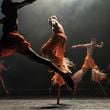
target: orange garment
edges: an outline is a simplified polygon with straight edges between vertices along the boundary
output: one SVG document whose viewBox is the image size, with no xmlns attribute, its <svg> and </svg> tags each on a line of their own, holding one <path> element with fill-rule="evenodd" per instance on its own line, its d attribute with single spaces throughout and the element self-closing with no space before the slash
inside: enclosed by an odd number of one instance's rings
<svg viewBox="0 0 110 110">
<path fill-rule="evenodd" d="M 47 43 L 44 44 L 42 48 L 42 52 L 45 57 L 47 57 L 53 61 L 56 65 L 57 66 L 63 71 L 65 72 L 65 71 L 64 67 L 65 69 L 64 62 L 65 64 L 64 59 L 64 55 L 65 47 L 67 39 L 67 38 L 64 32 L 59 31 L 58 33 L 58 29 L 56 32 L 55 31 L 53 37 L 49 39 Z M 58 84 L 60 86 L 61 86 L 66 83 L 64 81 L 62 78 L 59 74 L 55 73 L 55 74 L 52 79 L 53 83 Z"/>
<path fill-rule="evenodd" d="M 64 85 L 65 83 L 61 76 L 59 74 L 55 73 L 51 80 L 52 80 L 54 84 L 56 84 L 60 86 Z"/>
<path fill-rule="evenodd" d="M 62 42 L 62 39 L 61 39 L 57 45 L 56 46 L 55 54 L 57 58 L 58 57 L 57 59 L 58 59 L 59 57 L 59 61 L 57 60 L 56 61 L 55 65 L 56 64 L 63 72 L 64 70 L 63 69 L 63 65 L 64 51 L 63 47 L 64 43 L 63 45 L 64 42 Z M 59 85 L 60 86 L 64 85 L 65 83 L 61 76 L 58 74 L 56 72 L 52 79 L 54 83 Z M 57 34 L 57 36 L 60 36 L 62 38 L 63 38 L 64 37 L 60 34 Z M 66 38 L 65 41 L 66 43 Z"/>
<path fill-rule="evenodd" d="M 92 57 L 90 57 L 92 56 L 88 54 L 85 59 L 84 63 L 82 67 L 83 70 L 94 69 L 92 68 L 97 69 L 98 69 L 98 67 L 95 63 Z"/>
<path fill-rule="evenodd" d="M 27 42 L 21 34 L 20 36 L 20 33 L 16 31 L 12 32 L 11 32 L 3 36 L 1 40 L 0 41 L 0 56 L 9 56 L 15 53 L 16 52 L 24 52 L 27 48 L 31 47 L 30 43 Z"/>
</svg>

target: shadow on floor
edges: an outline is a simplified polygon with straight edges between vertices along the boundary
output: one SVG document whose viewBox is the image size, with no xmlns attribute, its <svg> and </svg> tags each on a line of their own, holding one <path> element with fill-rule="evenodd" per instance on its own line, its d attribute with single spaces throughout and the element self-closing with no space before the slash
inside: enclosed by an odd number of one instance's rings
<svg viewBox="0 0 110 110">
<path fill-rule="evenodd" d="M 70 105 L 66 104 L 50 104 L 46 106 L 31 107 L 30 109 L 35 109 L 37 110 L 40 109 L 38 110 L 43 109 L 68 109 Z"/>
</svg>

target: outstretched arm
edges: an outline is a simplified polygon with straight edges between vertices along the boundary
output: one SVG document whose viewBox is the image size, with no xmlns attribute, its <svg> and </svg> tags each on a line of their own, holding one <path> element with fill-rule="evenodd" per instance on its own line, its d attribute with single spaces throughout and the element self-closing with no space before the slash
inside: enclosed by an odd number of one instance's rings
<svg viewBox="0 0 110 110">
<path fill-rule="evenodd" d="M 23 1 L 18 3 L 16 7 L 18 9 L 19 9 L 25 6 L 34 2 L 35 1 L 37 0 L 25 0 Z"/>
<path fill-rule="evenodd" d="M 103 48 L 101 47 L 105 44 L 102 42 L 100 44 L 96 44 L 96 47 L 101 48 Z"/>
<path fill-rule="evenodd" d="M 78 45 L 73 45 L 72 48 L 75 48 L 86 47 L 90 46 L 90 44 L 80 44 Z"/>
</svg>

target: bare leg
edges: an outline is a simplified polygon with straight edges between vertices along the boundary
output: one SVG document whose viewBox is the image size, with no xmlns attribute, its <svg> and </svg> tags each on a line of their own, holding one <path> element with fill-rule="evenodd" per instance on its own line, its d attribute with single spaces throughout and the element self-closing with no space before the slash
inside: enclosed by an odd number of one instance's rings
<svg viewBox="0 0 110 110">
<path fill-rule="evenodd" d="M 72 79 L 74 83 L 74 84 L 78 84 L 82 79 L 82 78 L 84 75 L 86 71 L 84 71 L 81 69 L 79 70 L 75 73 L 72 75 Z"/>
<path fill-rule="evenodd" d="M 76 83 L 74 87 L 74 89 L 72 95 L 75 96 L 78 86 L 78 83 Z"/>
<path fill-rule="evenodd" d="M 92 69 L 92 80 L 97 82 L 98 80 L 102 81 L 102 80 L 106 79 L 107 75 L 106 74 L 102 72 L 97 69 Z"/>
<path fill-rule="evenodd" d="M 0 75 L 0 79 L 3 89 L 5 90 L 6 94 L 9 94 L 8 90 L 6 89 L 4 81 L 2 77 Z"/>
<path fill-rule="evenodd" d="M 100 82 L 99 80 L 98 82 L 99 86 L 100 86 L 102 91 L 104 94 L 104 96 L 108 97 L 106 96 L 108 96 L 101 83 Z"/>
<path fill-rule="evenodd" d="M 74 89 L 72 93 L 74 97 L 74 94 L 75 96 L 78 86 L 78 85 L 82 79 L 82 78 L 84 75 L 86 71 L 84 71 L 81 69 L 79 70 L 75 73 L 73 74 L 72 79 L 74 83 L 75 87 L 74 85 Z"/>
<path fill-rule="evenodd" d="M 48 59 L 47 59 L 43 57 L 42 57 L 36 53 L 33 49 L 29 48 L 27 51 L 23 52 L 19 52 L 19 53 L 24 55 L 31 59 L 31 60 L 36 61 L 36 62 L 44 65 L 47 66 L 52 69 L 59 74 L 60 74 L 69 87 L 71 87 L 73 89 L 74 88 L 74 84 L 72 79 L 71 78 L 71 77 L 68 73 L 66 74 L 60 70 L 57 66 Z"/>
<path fill-rule="evenodd" d="M 57 104 L 60 104 L 60 98 L 61 88 L 58 84 L 57 91 Z"/>
<path fill-rule="evenodd" d="M 92 80 L 98 83 L 98 84 L 101 88 L 101 89 L 105 96 L 107 96 L 107 94 L 102 85 L 100 81 L 106 79 L 106 74 L 102 72 L 97 69 L 92 69 Z"/>
</svg>

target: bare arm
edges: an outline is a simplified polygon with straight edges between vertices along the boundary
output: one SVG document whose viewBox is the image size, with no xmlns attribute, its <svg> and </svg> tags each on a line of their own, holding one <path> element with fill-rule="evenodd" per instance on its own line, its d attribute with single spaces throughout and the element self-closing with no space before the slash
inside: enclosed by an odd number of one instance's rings
<svg viewBox="0 0 110 110">
<path fill-rule="evenodd" d="M 52 19 L 51 16 L 48 20 L 49 23 L 53 31 L 57 28 L 60 28 L 58 24 L 60 23 L 56 20 L 54 19 Z"/>
<path fill-rule="evenodd" d="M 37 0 L 25 0 L 19 3 L 18 4 L 16 7 L 18 9 L 19 9 L 25 6 L 34 2 L 35 1 Z"/>
<path fill-rule="evenodd" d="M 102 48 L 102 47 L 104 44 L 102 41 L 99 46 L 99 44 L 96 44 L 96 47 L 101 48 Z"/>
<path fill-rule="evenodd" d="M 73 45 L 72 48 L 75 48 L 86 47 L 90 46 L 90 44 L 80 44 L 78 45 Z"/>
</svg>

